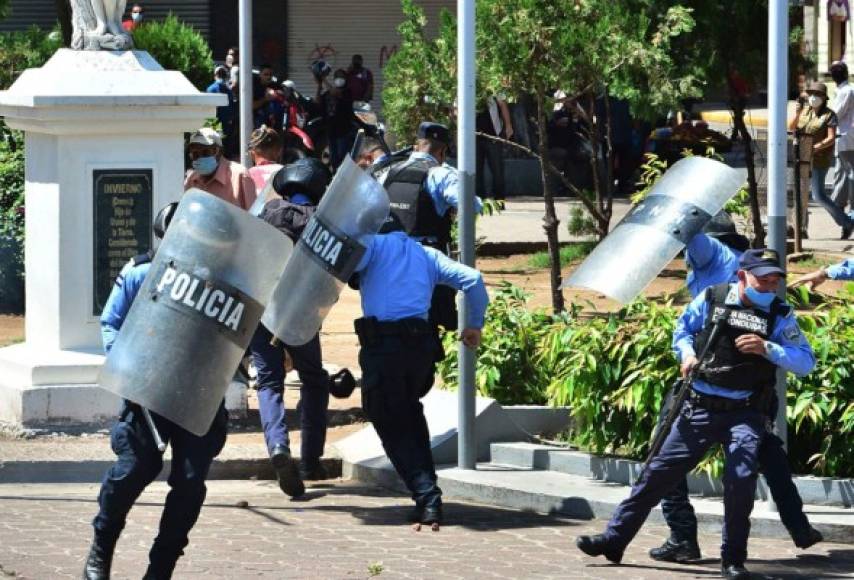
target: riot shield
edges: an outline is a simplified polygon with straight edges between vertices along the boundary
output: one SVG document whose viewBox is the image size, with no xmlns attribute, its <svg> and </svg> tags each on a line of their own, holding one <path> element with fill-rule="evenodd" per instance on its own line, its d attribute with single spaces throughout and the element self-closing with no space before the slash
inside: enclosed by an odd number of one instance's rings
<svg viewBox="0 0 854 580">
<path fill-rule="evenodd" d="M 671 167 L 653 187 L 645 199 L 632 209 L 627 215 L 564 282 L 560 287 L 583 287 L 597 291 L 625 304 L 637 297 L 676 255 L 737 192 L 745 181 L 740 172 L 717 161 L 700 157 L 688 157 L 680 160 Z"/>
<path fill-rule="evenodd" d="M 330 309 L 337 301 L 343 286 L 354 272 L 370 241 L 386 220 L 389 212 L 389 200 L 384 188 L 347 157 L 341 165 L 299 240 L 262 318 L 262 323 L 285 344 L 297 346 L 309 342 L 319 330 Z"/>
<path fill-rule="evenodd" d="M 281 276 L 293 246 L 292 242 L 274 228 L 237 207 L 195 188 L 184 194 L 142 286 L 133 303 L 98 378 L 101 387 L 142 406 L 201 436 L 207 432 L 237 367 L 256 329 L 264 308 Z"/>
</svg>

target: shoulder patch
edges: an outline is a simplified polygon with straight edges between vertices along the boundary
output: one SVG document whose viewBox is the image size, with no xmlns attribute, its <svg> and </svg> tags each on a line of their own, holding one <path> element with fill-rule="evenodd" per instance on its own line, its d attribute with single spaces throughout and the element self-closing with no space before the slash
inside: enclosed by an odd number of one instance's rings
<svg viewBox="0 0 854 580">
<path fill-rule="evenodd" d="M 783 332 L 783 337 L 787 340 L 792 342 L 797 341 L 800 336 L 800 332 L 799 328 L 796 323 L 787 327 Z"/>
</svg>

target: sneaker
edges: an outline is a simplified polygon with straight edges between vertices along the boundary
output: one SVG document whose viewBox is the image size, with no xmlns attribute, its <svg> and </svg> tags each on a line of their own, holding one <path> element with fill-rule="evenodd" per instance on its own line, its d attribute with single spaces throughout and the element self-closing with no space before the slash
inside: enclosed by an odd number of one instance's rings
<svg viewBox="0 0 854 580">
<path fill-rule="evenodd" d="M 284 493 L 292 498 L 300 496 L 305 493 L 305 487 L 300 475 L 297 461 L 292 457 L 289 449 L 283 445 L 276 445 L 271 455 L 271 461 L 275 470 L 279 486 Z"/>
<path fill-rule="evenodd" d="M 659 561 L 682 563 L 691 562 L 701 559 L 701 555 L 699 547 L 696 541 L 686 541 L 676 542 L 669 538 L 662 546 L 649 550 L 649 556 L 653 559 Z"/>
</svg>

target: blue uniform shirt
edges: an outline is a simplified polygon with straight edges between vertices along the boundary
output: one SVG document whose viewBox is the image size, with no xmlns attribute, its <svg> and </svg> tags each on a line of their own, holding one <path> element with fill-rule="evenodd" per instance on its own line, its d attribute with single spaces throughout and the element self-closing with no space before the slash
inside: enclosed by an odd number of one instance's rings
<svg viewBox="0 0 854 580">
<path fill-rule="evenodd" d="M 849 258 L 842 262 L 828 267 L 826 270 L 829 278 L 836 280 L 854 280 L 854 259 Z"/>
<path fill-rule="evenodd" d="M 691 268 L 687 275 L 686 284 L 693 298 L 697 296 L 708 287 L 727 282 L 733 282 L 737 281 L 736 273 L 739 267 L 739 260 L 742 254 L 716 239 L 702 233 L 693 237 L 686 246 L 685 260 Z"/>
<path fill-rule="evenodd" d="M 480 273 L 476 270 L 449 259 L 440 252 L 428 247 L 424 247 L 401 232 L 374 236 L 356 270 L 360 275 L 360 288 L 364 317 L 375 317 L 381 321 L 392 321 L 407 318 L 427 319 L 434 287 L 438 284 L 449 286 L 464 292 L 470 301 L 470 306 L 467 324 L 469 328 L 482 328 L 489 299 Z"/>
<path fill-rule="evenodd" d="M 409 159 L 424 159 L 437 164 L 429 170 L 425 186 L 427 192 L 431 197 L 438 215 L 443 216 L 452 208 L 457 208 L 460 194 L 460 184 L 457 170 L 444 164 L 438 165 L 438 161 L 430 154 L 422 152 L 413 152 Z M 475 195 L 474 200 L 474 211 L 480 214 L 482 207 L 481 200 Z"/>
<path fill-rule="evenodd" d="M 776 365 L 799 376 L 807 375 L 815 367 L 815 357 L 811 347 L 798 326 L 794 312 L 790 312 L 786 317 L 775 321 L 773 331 L 766 343 L 766 358 Z M 673 348 L 680 361 L 684 361 L 688 356 L 697 356 L 693 347 L 695 337 L 703 328 L 708 312 L 708 302 L 706 298 L 706 290 L 694 299 L 687 307 L 677 322 L 673 337 Z M 705 394 L 729 398 L 741 399 L 749 397 L 753 391 L 747 390 L 732 390 L 709 384 L 698 379 L 691 385 L 695 391 Z M 724 304 L 741 306 L 737 284 L 732 284 Z"/>
<path fill-rule="evenodd" d="M 132 261 L 124 266 L 115 283 L 100 317 L 102 338 L 105 352 L 109 353 L 134 299 L 138 293 L 151 265 L 150 261 L 136 266 Z"/>
</svg>

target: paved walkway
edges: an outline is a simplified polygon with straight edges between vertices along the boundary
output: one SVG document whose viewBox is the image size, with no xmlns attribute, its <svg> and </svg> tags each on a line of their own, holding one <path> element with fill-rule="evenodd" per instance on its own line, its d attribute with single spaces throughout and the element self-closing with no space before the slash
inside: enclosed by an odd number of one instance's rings
<svg viewBox="0 0 854 580">
<path fill-rule="evenodd" d="M 702 534 L 700 542 L 709 558 L 693 566 L 663 565 L 647 559 L 646 550 L 659 543 L 665 532 L 661 527 L 646 527 L 628 550 L 623 566 L 608 566 L 605 560 L 587 558 L 572 546 L 576 535 L 600 531 L 603 521 L 577 521 L 448 500 L 446 514 L 450 523 L 439 532 L 415 532 L 402 522 L 410 506 L 409 499 L 342 481 L 312 487 L 306 501 L 290 501 L 270 482 L 239 482 L 219 481 L 210 483 L 207 504 L 191 537 L 191 542 L 174 578 L 261 578 L 350 579 L 377 576 L 383 578 L 579 578 L 685 579 L 717 576 L 719 563 L 715 558 L 719 538 Z M 90 521 L 95 512 L 96 485 L 0 485 L 0 577 L 48 580 L 79 577 L 91 535 Z M 854 548 L 825 543 L 806 552 L 796 550 L 788 541 L 753 539 L 750 545 L 752 570 L 774 578 L 854 578 Z M 113 578 L 139 578 L 145 568 L 147 550 L 156 531 L 166 485 L 154 484 L 133 511 L 119 545 Z"/>
</svg>

